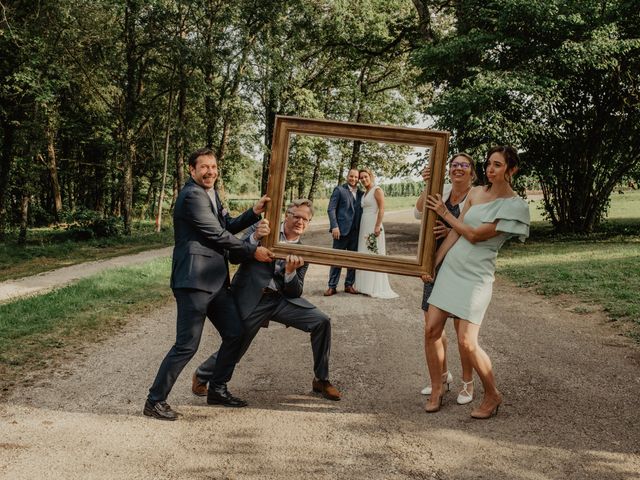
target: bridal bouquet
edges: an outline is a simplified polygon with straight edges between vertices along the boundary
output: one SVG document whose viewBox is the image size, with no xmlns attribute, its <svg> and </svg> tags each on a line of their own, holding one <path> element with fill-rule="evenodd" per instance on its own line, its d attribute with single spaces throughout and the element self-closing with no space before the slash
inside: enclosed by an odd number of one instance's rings
<svg viewBox="0 0 640 480">
<path fill-rule="evenodd" d="M 375 254 L 378 254 L 378 246 L 376 234 L 372 232 L 368 236 L 364 237 L 366 238 L 366 244 L 367 250 Z"/>
</svg>

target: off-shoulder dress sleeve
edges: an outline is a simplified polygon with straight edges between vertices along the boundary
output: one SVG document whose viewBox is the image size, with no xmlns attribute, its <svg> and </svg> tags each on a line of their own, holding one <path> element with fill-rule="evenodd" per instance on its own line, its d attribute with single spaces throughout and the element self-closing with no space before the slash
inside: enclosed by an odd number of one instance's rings
<svg viewBox="0 0 640 480">
<path fill-rule="evenodd" d="M 495 209 L 490 209 L 482 220 L 486 223 L 493 223 L 497 220 L 496 230 L 502 232 L 518 237 L 522 243 L 529 235 L 530 218 L 529 207 L 525 200 L 519 197 L 514 198 L 506 199 L 498 204 Z"/>
</svg>

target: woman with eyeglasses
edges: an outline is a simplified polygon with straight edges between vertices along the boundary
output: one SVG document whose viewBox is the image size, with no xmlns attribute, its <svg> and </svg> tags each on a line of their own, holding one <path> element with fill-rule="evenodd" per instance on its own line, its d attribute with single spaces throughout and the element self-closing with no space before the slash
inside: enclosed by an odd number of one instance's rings
<svg viewBox="0 0 640 480">
<path fill-rule="evenodd" d="M 453 156 L 449 163 L 448 175 L 451 183 L 444 186 L 442 200 L 451 215 L 457 218 L 463 209 L 468 195 L 477 177 L 474 161 L 471 156 L 462 152 Z M 470 361 L 465 355 L 463 350 L 459 348 L 462 368 L 462 388 L 457 397 L 457 403 L 461 405 L 470 403 L 473 399 L 473 373 Z M 443 329 L 442 340 L 444 352 L 442 368 L 442 381 L 448 391 L 453 378 L 448 369 L 446 352 L 448 344 L 448 340 Z M 451 230 L 450 224 L 444 220 L 437 220 L 434 230 L 438 247 Z M 424 311 L 425 329 L 430 296 L 434 284 L 426 281 L 423 290 L 422 310 Z M 417 219 L 422 218 L 427 192 L 426 187 L 416 201 L 414 214 Z M 426 185 L 430 179 L 430 168 L 426 167 L 421 174 Z M 422 395 L 430 395 L 433 388 L 429 385 L 421 390 Z M 454 325 L 457 333 L 459 327 L 459 319 L 454 317 Z M 427 345 L 425 341 L 425 358 Z"/>
<path fill-rule="evenodd" d="M 357 252 L 364 253 L 386 255 L 385 235 L 382 222 L 384 214 L 384 193 L 380 187 L 376 185 L 374 173 L 368 168 L 359 169 L 359 179 L 365 191 L 361 201 L 362 211 L 359 230 L 358 245 Z M 397 293 L 392 290 L 386 273 L 356 270 L 355 285 L 359 293 L 367 294 L 372 297 L 388 299 L 398 297 Z"/>
<path fill-rule="evenodd" d="M 442 366 L 444 357 L 444 347 L 441 337 L 447 317 L 459 317 L 458 340 L 459 346 L 480 378 L 484 389 L 484 396 L 480 405 L 470 413 L 473 418 L 486 419 L 497 413 L 503 397 L 497 388 L 490 359 L 478 344 L 478 332 L 491 298 L 497 252 L 508 238 L 517 237 L 522 241 L 528 236 L 530 219 L 528 204 L 514 192 L 510 182 L 518 169 L 519 158 L 515 148 L 508 146 L 499 146 L 489 150 L 485 164 L 487 185 L 471 188 L 460 218 L 453 217 L 439 195 L 427 197 L 426 206 L 448 222 L 452 229 L 436 252 L 435 266 L 441 266 L 436 274 L 426 276 L 425 281 L 435 281 L 429 301 L 425 332 L 427 362 L 433 391 L 424 409 L 429 413 L 438 412 L 443 402 Z"/>
</svg>

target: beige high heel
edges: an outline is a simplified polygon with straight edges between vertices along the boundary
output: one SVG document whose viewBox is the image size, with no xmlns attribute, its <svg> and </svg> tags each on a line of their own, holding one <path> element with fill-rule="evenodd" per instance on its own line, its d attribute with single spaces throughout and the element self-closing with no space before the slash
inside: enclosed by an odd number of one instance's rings
<svg viewBox="0 0 640 480">
<path fill-rule="evenodd" d="M 430 413 L 434 413 L 438 412 L 443 405 L 444 397 L 444 395 L 448 392 L 446 391 L 442 391 L 439 396 L 437 402 L 434 406 L 428 402 L 425 406 L 424 408 L 425 412 Z"/>
<path fill-rule="evenodd" d="M 497 415 L 499 407 L 502 402 L 502 398 L 500 397 L 497 402 L 492 405 L 491 404 L 489 409 L 483 409 L 479 407 L 475 409 L 471 412 L 471 417 L 475 419 L 488 419 L 495 415 Z"/>
</svg>

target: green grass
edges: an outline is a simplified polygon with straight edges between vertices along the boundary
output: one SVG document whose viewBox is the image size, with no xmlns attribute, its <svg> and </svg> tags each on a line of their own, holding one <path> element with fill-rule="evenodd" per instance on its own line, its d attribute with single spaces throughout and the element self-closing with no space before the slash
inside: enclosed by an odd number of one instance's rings
<svg viewBox="0 0 640 480">
<path fill-rule="evenodd" d="M 147 310 L 167 302 L 171 295 L 169 284 L 171 260 L 166 257 L 138 266 L 109 270 L 53 292 L 0 305 L 0 385 L 9 383 L 23 371 L 44 366 L 59 357 L 72 352 L 80 346 L 104 337 L 108 333 L 122 326 L 129 314 Z"/>
<path fill-rule="evenodd" d="M 611 201 L 607 216 L 607 220 L 617 220 L 632 219 L 640 222 L 640 190 L 627 190 L 620 193 L 615 190 L 611 197 Z M 530 210 L 532 222 L 544 222 L 544 213 L 542 205 L 542 200 L 530 200 Z"/>
<path fill-rule="evenodd" d="M 521 286 L 533 288 L 536 293 L 553 296 L 563 294 L 573 295 L 583 302 L 602 306 L 612 319 L 632 319 L 640 326 L 640 249 L 640 238 L 625 240 L 615 240 L 594 242 L 582 241 L 554 243 L 544 242 L 533 242 L 528 245 L 519 246 L 512 244 L 501 253 L 498 260 L 498 272 L 507 276 Z"/>
<path fill-rule="evenodd" d="M 640 341 L 640 242 L 640 191 L 628 191 L 623 194 L 612 195 L 610 213 L 597 232 L 591 235 L 554 235 L 549 226 L 538 217 L 535 202 L 531 206 L 532 219 L 538 218 L 532 225 L 531 237 L 524 245 L 511 241 L 501 252 L 498 258 L 497 271 L 521 286 L 532 288 L 536 293 L 547 296 L 570 295 L 585 305 L 576 307 L 575 311 L 585 313 L 595 308 L 602 308 L 612 320 L 630 320 L 633 325 L 631 335 Z"/>
<path fill-rule="evenodd" d="M 71 240 L 64 230 L 52 228 L 30 229 L 26 245 L 18 245 L 15 232 L 10 233 L 6 241 L 0 243 L 0 281 L 32 275 L 62 267 L 88 261 L 108 258 L 173 245 L 173 230 L 171 225 L 165 226 L 160 233 L 155 233 L 153 225 L 149 222 L 139 222 L 134 225 L 133 234 L 129 237 L 119 236 L 119 237 L 78 241 Z"/>
</svg>

